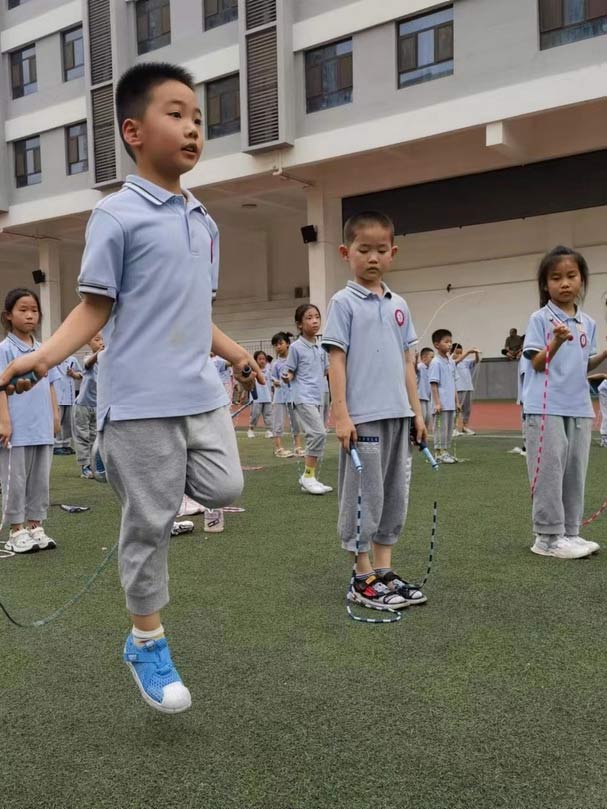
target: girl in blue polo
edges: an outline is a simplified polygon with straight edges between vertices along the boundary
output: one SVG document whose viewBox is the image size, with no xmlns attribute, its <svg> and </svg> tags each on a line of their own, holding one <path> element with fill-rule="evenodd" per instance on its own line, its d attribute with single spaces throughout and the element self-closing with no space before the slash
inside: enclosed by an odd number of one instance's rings
<svg viewBox="0 0 607 809">
<path fill-rule="evenodd" d="M 31 389 L 19 396 L 8 397 L 5 391 L 0 392 L 0 478 L 2 486 L 3 522 L 10 523 L 9 538 L 5 545 L 6 550 L 20 554 L 55 548 L 57 543 L 45 533 L 43 526 L 49 507 L 49 483 L 55 433 L 59 430 L 59 413 L 53 384 L 60 379 L 60 373 L 54 368 Z M 0 321 L 8 336 L 0 343 L 0 372 L 14 359 L 39 347 L 34 335 L 41 319 L 40 303 L 36 293 L 27 289 L 19 288 L 10 291 L 6 297 Z"/>
<path fill-rule="evenodd" d="M 532 518 L 535 540 L 531 549 L 534 554 L 563 559 L 582 558 L 598 550 L 598 544 L 579 537 L 583 512 L 585 483 L 594 414 L 586 375 L 607 357 L 607 352 L 596 353 L 596 323 L 578 307 L 588 287 L 588 266 L 582 255 L 567 247 L 558 246 L 542 258 L 537 277 L 541 308 L 532 314 L 526 330 L 523 354 L 527 361 L 522 393 L 528 468 L 533 500 Z"/>
</svg>

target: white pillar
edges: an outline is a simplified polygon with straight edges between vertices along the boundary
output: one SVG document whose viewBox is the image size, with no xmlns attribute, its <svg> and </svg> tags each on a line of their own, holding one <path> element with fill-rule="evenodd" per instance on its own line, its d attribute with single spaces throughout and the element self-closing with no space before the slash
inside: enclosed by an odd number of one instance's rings
<svg viewBox="0 0 607 809">
<path fill-rule="evenodd" d="M 46 280 L 39 287 L 43 317 L 41 329 L 42 340 L 48 339 L 61 323 L 61 280 L 60 257 L 60 241 L 52 239 L 42 239 L 38 241 L 39 267 L 46 275 Z"/>
<path fill-rule="evenodd" d="M 319 307 L 324 321 L 328 303 L 332 295 L 344 286 L 349 276 L 349 267 L 339 255 L 338 248 L 342 241 L 342 221 L 341 198 L 329 197 L 321 188 L 314 187 L 307 189 L 307 224 L 318 226 L 318 242 L 308 244 L 308 254 L 310 301 Z"/>
</svg>

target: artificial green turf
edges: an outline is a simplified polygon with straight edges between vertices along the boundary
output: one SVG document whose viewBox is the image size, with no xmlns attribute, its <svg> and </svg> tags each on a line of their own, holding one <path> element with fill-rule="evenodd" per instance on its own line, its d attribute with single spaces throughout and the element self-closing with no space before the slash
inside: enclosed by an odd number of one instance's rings
<svg viewBox="0 0 607 809">
<path fill-rule="evenodd" d="M 457 451 L 471 462 L 433 472 L 417 457 L 406 538 L 395 550 L 396 569 L 414 579 L 425 571 L 433 495 L 439 493 L 439 544 L 425 607 L 407 609 L 399 625 L 359 625 L 347 619 L 343 599 L 350 571 L 335 536 L 336 496 L 304 496 L 295 484 L 295 462 L 275 459 L 268 440 L 240 438 L 243 463 L 264 465 L 263 471 L 247 471 L 243 514 L 227 514 L 224 534 L 203 536 L 199 517 L 195 534 L 171 540 L 171 605 L 163 615 L 175 659 L 193 695 L 193 710 L 175 717 L 159 715 L 144 704 L 120 656 L 127 623 L 114 564 L 90 593 L 61 619 L 42 629 L 24 630 L 2 624 L 0 807 L 24 809 L 191 807 L 215 809 L 369 809 L 374 806 L 433 809 L 603 809 L 607 806 L 604 624 L 606 551 L 589 560 L 565 562 L 534 557 L 528 550 L 530 501 L 522 458 L 506 454 L 513 441 L 477 437 L 460 439 Z M 73 458 L 56 458 L 52 478 L 52 501 L 92 505 L 90 513 L 70 516 L 54 506 L 46 530 L 60 542 L 57 551 L 0 561 L 0 598 L 24 621 L 50 613 L 81 586 L 117 537 L 118 510 L 108 486 L 79 479 Z M 593 446 L 587 492 L 588 509 L 603 502 L 607 451 Z M 332 436 L 322 478 L 336 482 L 336 442 Z M 598 521 L 584 535 L 602 541 L 604 521 Z"/>
</svg>

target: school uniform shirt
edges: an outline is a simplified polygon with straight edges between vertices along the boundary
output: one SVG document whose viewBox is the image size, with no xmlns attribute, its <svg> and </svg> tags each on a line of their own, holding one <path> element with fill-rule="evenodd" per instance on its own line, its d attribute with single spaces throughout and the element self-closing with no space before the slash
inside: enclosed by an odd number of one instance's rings
<svg viewBox="0 0 607 809">
<path fill-rule="evenodd" d="M 417 365 L 417 380 L 418 394 L 420 401 L 427 401 L 431 400 L 431 391 L 429 379 L 429 371 L 428 367 L 425 363 L 420 361 Z"/>
<path fill-rule="evenodd" d="M 285 367 L 296 375 L 291 385 L 293 389 L 293 400 L 295 404 L 304 404 L 321 405 L 324 397 L 324 385 L 323 380 L 327 367 L 327 357 L 320 344 L 315 341 L 311 342 L 301 336 L 290 345 Z"/>
<path fill-rule="evenodd" d="M 525 414 L 570 416 L 581 418 L 595 418 L 587 378 L 589 359 L 597 353 L 595 321 L 578 308 L 574 316 L 568 315 L 550 301 L 547 305 L 532 314 L 527 327 L 523 349 L 524 356 L 531 361 L 535 353 L 543 350 L 553 339 L 555 326 L 559 321 L 567 326 L 573 335 L 573 340 L 564 342 L 553 356 L 549 357 L 547 392 L 547 401 L 544 407 L 545 371 L 538 372 L 533 369 L 531 362 L 527 365 L 523 385 L 523 406 Z"/>
<path fill-rule="evenodd" d="M 75 380 L 67 374 L 68 368 L 76 372 L 83 373 L 76 357 L 72 355 L 57 366 L 60 376 L 55 385 L 55 390 L 58 406 L 72 406 L 75 402 L 76 395 L 75 392 Z"/>
<path fill-rule="evenodd" d="M 83 378 L 81 384 L 80 390 L 75 402 L 77 405 L 92 408 L 97 408 L 97 387 L 98 381 L 99 361 L 103 352 L 99 352 L 97 361 L 87 369 L 86 363 L 91 355 L 84 360 Z"/>
<path fill-rule="evenodd" d="M 285 404 L 293 402 L 293 387 L 286 384 L 282 378 L 282 372 L 286 369 L 287 358 L 276 357 L 271 364 L 271 378 L 279 382 L 279 386 L 274 388 L 274 396 L 273 401 L 277 404 Z"/>
<path fill-rule="evenodd" d="M 346 287 L 335 294 L 330 300 L 322 342 L 325 351 L 340 349 L 346 353 L 346 399 L 349 415 L 355 425 L 384 419 L 409 417 L 413 415 L 405 384 L 405 352 L 417 345 L 417 337 L 408 307 L 404 299 L 390 290 L 386 284 L 382 283 L 383 295 L 379 295 L 352 281 L 348 281 Z"/>
<path fill-rule="evenodd" d="M 266 366 L 262 371 L 266 380 L 266 384 L 262 385 L 256 380 L 255 384 L 257 396 L 257 403 L 262 404 L 267 404 L 272 402 L 271 384 L 270 375 L 270 366 Z M 252 398 L 251 396 L 251 401 L 256 401 Z"/>
<path fill-rule="evenodd" d="M 208 412 L 228 404 L 228 396 L 210 359 L 212 337 L 211 304 L 217 287 L 219 260 L 219 239 L 217 226 L 204 207 L 190 192 L 174 194 L 136 175 L 129 175 L 121 190 L 99 201 L 89 220 L 79 283 L 79 293 L 106 296 L 114 302 L 104 336 L 107 347 L 99 359 L 97 423 L 102 431 L 105 421 L 177 417 Z"/>
<path fill-rule="evenodd" d="M 472 377 L 472 372 L 476 365 L 476 361 L 471 357 L 467 357 L 458 363 L 455 363 L 456 385 L 457 392 L 462 392 L 473 391 L 474 387 Z"/>
<path fill-rule="evenodd" d="M 21 446 L 54 445 L 54 422 L 50 391 L 50 384 L 56 384 L 60 377 L 60 372 L 53 367 L 44 378 L 38 381 L 31 390 L 21 394 L 14 394 L 8 397 L 9 412 L 12 426 L 11 446 Z M 0 373 L 10 362 L 24 354 L 30 353 L 40 348 L 40 343 L 35 340 L 33 345 L 21 340 L 10 332 L 4 341 L 0 342 Z"/>
<path fill-rule="evenodd" d="M 455 361 L 449 357 L 443 357 L 437 354 L 430 363 L 429 370 L 429 379 L 430 383 L 438 383 L 438 392 L 442 411 L 455 411 L 456 405 Z"/>
<path fill-rule="evenodd" d="M 232 383 L 232 370 L 230 365 L 223 358 L 216 355 L 210 359 L 217 370 L 222 384 Z"/>
</svg>

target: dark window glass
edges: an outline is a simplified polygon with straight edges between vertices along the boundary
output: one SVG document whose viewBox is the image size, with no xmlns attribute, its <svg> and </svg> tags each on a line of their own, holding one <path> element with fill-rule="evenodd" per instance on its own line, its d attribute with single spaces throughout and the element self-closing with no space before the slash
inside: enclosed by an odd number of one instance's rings
<svg viewBox="0 0 607 809">
<path fill-rule="evenodd" d="M 207 138 L 211 139 L 240 132 L 240 94 L 239 75 L 236 74 L 223 79 L 207 83 L 206 88 L 207 132 Z"/>
<path fill-rule="evenodd" d="M 348 39 L 309 51 L 305 54 L 306 80 L 306 104 L 308 113 L 346 104 L 352 102 L 353 82 L 352 57 L 352 40 Z"/>
<path fill-rule="evenodd" d="M 601 35 L 607 33 L 607 0 L 539 0 L 540 48 L 545 49 Z"/>
<path fill-rule="evenodd" d="M 453 22 L 453 6 L 406 20 L 398 23 L 398 58 L 399 88 L 452 74 L 454 69 Z"/>
<path fill-rule="evenodd" d="M 71 175 L 88 171 L 88 152 L 87 131 L 86 122 L 81 124 L 73 125 L 66 128 L 67 171 L 69 175 Z"/>
<path fill-rule="evenodd" d="M 30 45 L 25 48 L 14 52 L 10 54 L 11 76 L 11 81 L 13 98 L 18 98 L 37 92 L 37 83 L 36 54 L 35 45 Z"/>
<path fill-rule="evenodd" d="M 15 174 L 17 187 L 23 187 L 40 183 L 42 180 L 41 171 L 40 136 L 36 136 L 15 142 L 14 146 L 15 154 Z"/>
<path fill-rule="evenodd" d="M 238 0 L 203 0 L 204 28 L 208 30 L 235 20 L 238 18 Z"/>
<path fill-rule="evenodd" d="M 24 4 L 28 0 L 8 0 L 8 8 L 9 10 L 20 6 Z"/>
<path fill-rule="evenodd" d="M 64 81 L 68 81 L 84 76 L 84 53 L 83 34 L 82 25 L 78 27 L 62 33 L 62 39 L 63 65 L 64 75 Z"/>
<path fill-rule="evenodd" d="M 142 54 L 168 45 L 171 41 L 170 8 L 170 0 L 137 0 L 136 7 L 137 40 L 138 46 L 138 53 Z"/>
</svg>

